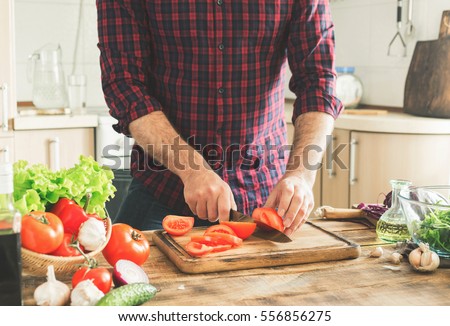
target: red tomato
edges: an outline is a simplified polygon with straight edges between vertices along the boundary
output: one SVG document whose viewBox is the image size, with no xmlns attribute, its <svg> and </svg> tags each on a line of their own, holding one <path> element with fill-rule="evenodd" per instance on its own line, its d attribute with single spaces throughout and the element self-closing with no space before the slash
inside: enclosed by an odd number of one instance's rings
<svg viewBox="0 0 450 326">
<path fill-rule="evenodd" d="M 168 215 L 162 220 L 162 225 L 164 229 L 168 234 L 176 236 L 180 236 L 185 234 L 190 231 L 193 227 L 194 223 L 194 218 L 192 217 L 186 216 Z"/>
<path fill-rule="evenodd" d="M 213 247 L 203 244 L 190 241 L 192 242 L 187 243 L 185 247 L 186 251 L 192 256 L 197 257 L 203 256 L 213 251 Z"/>
<path fill-rule="evenodd" d="M 68 233 L 64 233 L 64 235 L 63 240 L 61 244 L 56 250 L 51 252 L 50 254 L 56 256 L 77 256 L 81 255 L 80 251 L 75 247 L 78 241 L 75 235 Z M 83 252 L 84 252 L 84 248 L 78 242 L 78 245 Z"/>
<path fill-rule="evenodd" d="M 234 247 L 241 246 L 243 241 L 239 237 L 228 234 L 215 232 L 210 233 L 206 234 L 203 236 L 195 236 L 191 237 L 191 241 L 196 242 L 197 242 L 211 246 L 224 245 L 230 245 Z"/>
<path fill-rule="evenodd" d="M 233 229 L 226 225 L 218 224 L 220 225 L 213 225 L 209 227 L 206 229 L 204 234 L 215 232 L 220 233 L 228 234 L 236 236 L 236 234 L 233 230 Z"/>
<path fill-rule="evenodd" d="M 82 281 L 90 279 L 99 290 L 106 294 L 108 292 L 109 292 L 112 286 L 112 274 L 105 268 L 91 268 L 86 266 L 82 267 L 75 272 L 72 278 L 72 288 L 75 288 L 77 284 Z"/>
<path fill-rule="evenodd" d="M 67 198 L 61 198 L 55 205 L 51 210 L 52 213 L 58 216 L 61 220 L 64 226 L 64 230 L 66 233 L 75 234 L 77 235 L 81 224 L 85 222 L 89 218 L 82 207 L 80 206 L 74 201 Z"/>
<path fill-rule="evenodd" d="M 55 215 L 49 212 L 33 211 L 22 216 L 22 227 L 21 234 L 22 246 L 25 248 L 38 253 L 47 254 L 57 249 L 62 243 L 64 235 L 64 229 L 61 220 Z"/>
<path fill-rule="evenodd" d="M 217 252 L 220 252 L 228 250 L 232 248 L 232 245 L 217 245 L 212 247 L 214 249 L 210 252 L 214 253 Z"/>
<path fill-rule="evenodd" d="M 220 221 L 220 222 L 223 226 L 227 226 L 233 230 L 238 237 L 242 239 L 246 239 L 252 235 L 256 228 L 256 223 L 250 222 L 242 222 L 224 221 Z"/>
<path fill-rule="evenodd" d="M 119 259 L 127 259 L 141 266 L 147 259 L 150 253 L 150 247 L 148 242 L 142 232 L 124 223 L 118 223 L 112 225 L 111 237 L 107 244 L 103 250 L 102 253 L 104 257 L 111 266 L 114 266 Z"/>
<path fill-rule="evenodd" d="M 257 208 L 253 211 L 252 216 L 253 219 L 258 225 L 261 229 L 267 228 L 267 225 L 282 232 L 284 231 L 284 226 L 283 221 L 281 216 L 279 216 L 276 210 L 272 208 L 266 207 L 260 207 L 262 208 Z"/>
</svg>

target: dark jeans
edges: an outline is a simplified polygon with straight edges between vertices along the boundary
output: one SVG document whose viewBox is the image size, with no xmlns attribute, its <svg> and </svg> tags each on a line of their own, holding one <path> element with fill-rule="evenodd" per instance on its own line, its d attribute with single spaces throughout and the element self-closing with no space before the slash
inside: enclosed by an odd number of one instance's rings
<svg viewBox="0 0 450 326">
<path fill-rule="evenodd" d="M 134 178 L 129 187 L 127 195 L 124 199 L 117 215 L 114 219 L 112 223 L 125 223 L 139 230 L 149 230 L 162 229 L 162 221 L 165 216 L 170 215 L 184 215 L 172 208 L 166 206 L 162 204 L 150 194 L 143 184 L 136 180 Z M 212 223 L 196 218 L 195 226 L 205 226 L 212 225 Z"/>
</svg>

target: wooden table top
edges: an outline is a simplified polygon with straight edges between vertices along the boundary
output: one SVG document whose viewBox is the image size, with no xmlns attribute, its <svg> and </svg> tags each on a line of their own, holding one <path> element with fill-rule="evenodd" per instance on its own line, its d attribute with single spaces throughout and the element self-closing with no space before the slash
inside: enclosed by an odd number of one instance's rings
<svg viewBox="0 0 450 326">
<path fill-rule="evenodd" d="M 375 230 L 360 223 L 337 221 L 316 221 L 323 227 L 361 245 L 362 252 L 359 258 L 347 260 L 235 271 L 199 274 L 185 274 L 179 271 L 156 246 L 152 244 L 150 258 L 143 266 L 149 276 L 151 283 L 161 291 L 145 305 L 164 306 L 243 306 L 247 305 L 256 306 L 391 306 L 423 305 L 444 306 L 450 305 L 450 268 L 440 268 L 433 274 L 424 274 L 413 271 L 406 259 L 399 265 L 394 265 L 388 261 L 390 254 L 397 250 L 394 245 L 383 245 L 384 255 L 380 258 L 369 258 L 370 251 L 381 242 L 376 237 Z M 35 288 L 45 281 L 45 277 L 30 276 L 24 273 L 24 305 L 34 305 L 33 293 Z M 101 256 L 97 258 L 101 266 L 110 267 Z M 60 280 L 70 285 L 70 275 Z M 151 239 L 151 232 L 144 232 Z"/>
</svg>

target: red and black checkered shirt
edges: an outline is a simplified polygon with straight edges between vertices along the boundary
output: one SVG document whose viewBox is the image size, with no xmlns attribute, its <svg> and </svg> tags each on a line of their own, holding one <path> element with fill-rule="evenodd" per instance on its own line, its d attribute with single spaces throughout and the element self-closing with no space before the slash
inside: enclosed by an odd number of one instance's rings
<svg viewBox="0 0 450 326">
<path fill-rule="evenodd" d="M 334 45 L 334 32 L 327 0 L 114 0 L 97 0 L 99 43 L 103 90 L 111 115 L 117 119 L 116 131 L 129 135 L 129 122 L 157 110 L 163 111 L 178 133 L 203 155 L 218 174 L 231 186 L 239 209 L 247 214 L 264 203 L 273 187 L 284 172 L 289 152 L 286 146 L 286 128 L 284 116 L 284 72 L 287 58 L 293 75 L 288 86 L 297 96 L 294 106 L 293 122 L 303 112 L 321 111 L 337 117 L 343 106 L 335 96 Z M 186 214 L 192 214 L 184 201 L 182 181 L 176 176 L 138 149 L 133 151 L 131 168 L 133 176 L 143 182 L 154 197 L 164 204 Z"/>
</svg>

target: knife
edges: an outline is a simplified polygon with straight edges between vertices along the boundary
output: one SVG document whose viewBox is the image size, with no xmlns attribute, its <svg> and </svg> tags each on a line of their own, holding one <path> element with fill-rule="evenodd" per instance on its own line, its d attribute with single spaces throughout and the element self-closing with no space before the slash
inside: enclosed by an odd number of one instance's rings
<svg viewBox="0 0 450 326">
<path fill-rule="evenodd" d="M 252 235 L 259 238 L 275 242 L 284 243 L 292 242 L 292 239 L 282 232 L 278 230 L 273 228 L 266 224 L 258 221 L 257 226 L 257 227 Z M 230 221 L 237 222 L 251 222 L 256 223 L 251 216 L 242 213 L 231 209 L 230 214 Z M 262 230 L 258 225 L 259 224 L 263 224 L 266 229 Z"/>
</svg>

